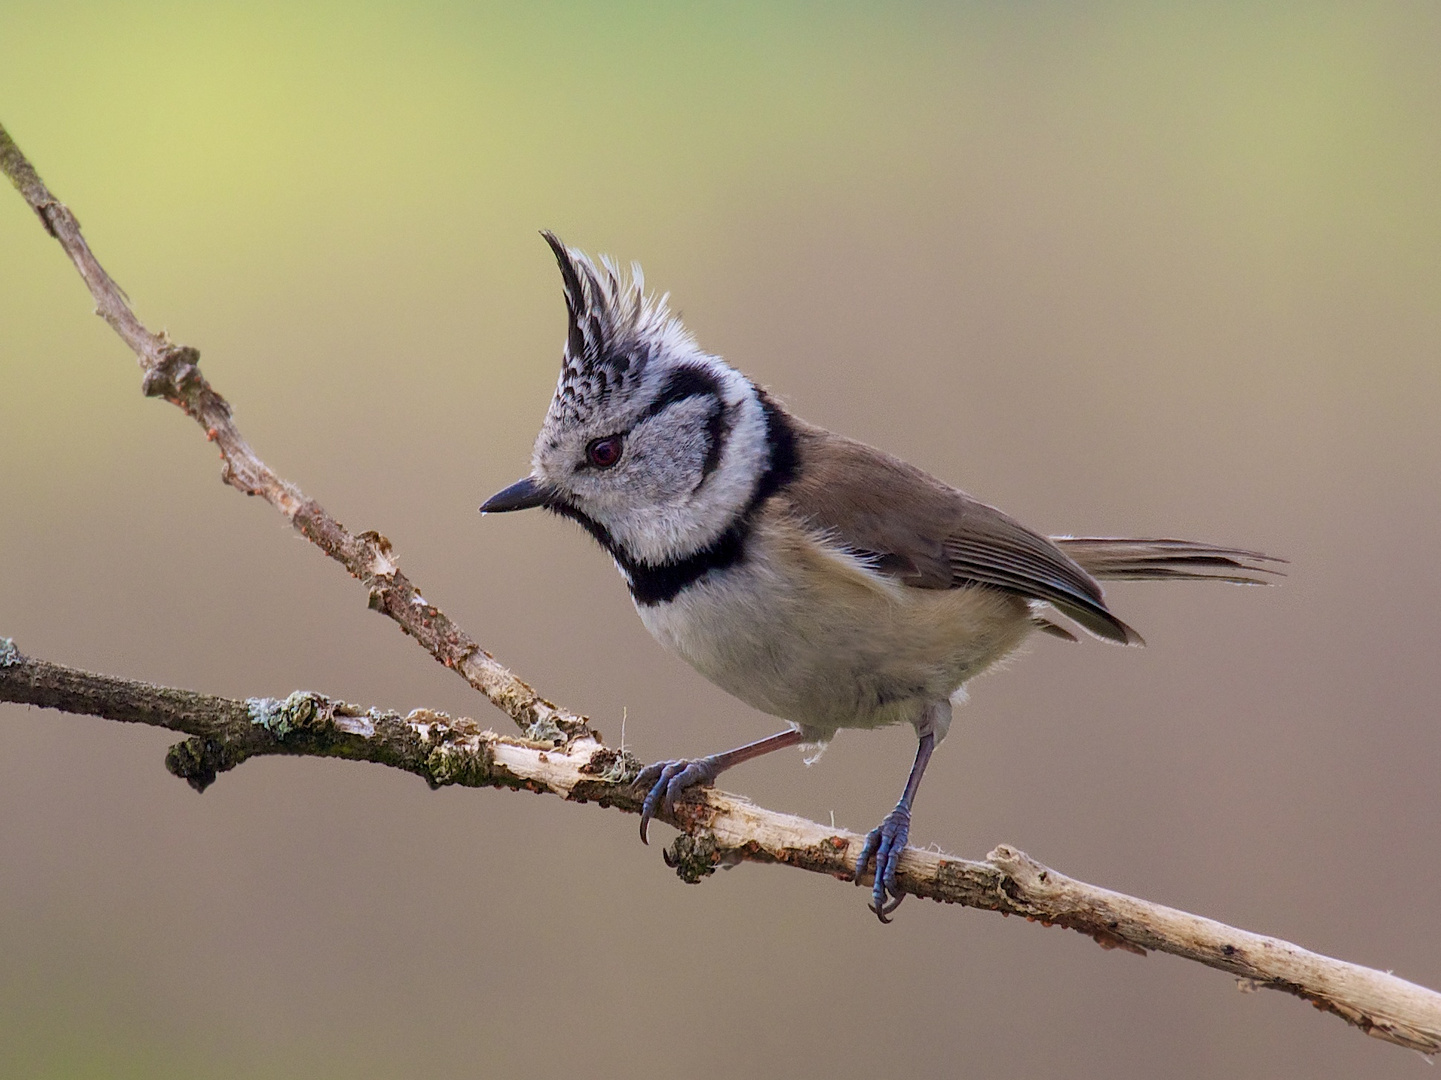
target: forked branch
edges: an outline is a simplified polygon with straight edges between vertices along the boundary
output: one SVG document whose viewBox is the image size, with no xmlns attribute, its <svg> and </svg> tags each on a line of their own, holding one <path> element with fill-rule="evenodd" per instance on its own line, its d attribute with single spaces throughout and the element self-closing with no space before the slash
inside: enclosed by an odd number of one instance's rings
<svg viewBox="0 0 1441 1080">
<path fill-rule="evenodd" d="M 473 722 L 422 709 L 406 716 L 353 706 L 303 691 L 286 698 L 238 701 L 91 674 L 22 656 L 8 639 L 0 639 L 0 699 L 165 728 L 189 736 L 169 750 L 167 767 L 199 790 L 250 757 L 281 754 L 347 758 L 379 763 L 418 774 L 432 784 L 521 788 L 638 813 L 641 799 L 630 786 L 640 762 L 603 744 L 583 717 L 549 703 L 497 661 L 420 593 L 398 568 L 388 540 L 373 531 L 353 535 L 313 500 L 267 467 L 238 432 L 229 405 L 199 373 L 197 351 L 147 330 L 90 250 L 72 213 L 54 197 L 1 126 L 0 166 L 75 264 L 103 317 L 133 350 L 143 368 L 142 390 L 181 407 L 220 449 L 224 481 L 271 503 L 302 533 L 368 587 L 370 607 L 383 612 L 518 723 L 526 737 L 500 736 Z M 1070 879 L 1003 845 L 978 862 L 907 848 L 899 864 L 899 885 L 910 894 L 1072 928 L 1111 948 L 1164 951 L 1226 971 L 1250 987 L 1270 987 L 1295 994 L 1383 1039 L 1432 1055 L 1441 1050 L 1441 995 L 1389 974 L 1315 954 L 1292 944 Z M 690 793 L 677 804 L 673 823 L 683 831 L 665 855 L 683 879 L 695 882 L 722 866 L 744 861 L 778 863 L 852 880 L 862 837 L 756 806 L 736 796 L 711 789 Z"/>
</svg>

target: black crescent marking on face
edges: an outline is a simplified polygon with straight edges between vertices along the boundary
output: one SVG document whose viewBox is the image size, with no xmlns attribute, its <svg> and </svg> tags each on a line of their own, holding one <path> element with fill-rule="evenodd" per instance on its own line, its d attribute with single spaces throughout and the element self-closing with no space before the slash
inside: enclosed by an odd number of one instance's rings
<svg viewBox="0 0 1441 1080">
<path fill-rule="evenodd" d="M 632 557 L 601 524 L 571 505 L 554 500 L 547 509 L 580 523 L 614 559 L 626 580 L 630 592 L 637 605 L 652 606 L 673 600 L 681 591 L 711 572 L 728 568 L 742 561 L 757 509 L 771 496 L 786 486 L 794 477 L 797 460 L 795 437 L 783 411 L 762 391 L 758 391 L 766 419 L 770 459 L 750 499 L 735 523 L 712 543 L 684 558 L 658 565 L 643 562 Z"/>
</svg>

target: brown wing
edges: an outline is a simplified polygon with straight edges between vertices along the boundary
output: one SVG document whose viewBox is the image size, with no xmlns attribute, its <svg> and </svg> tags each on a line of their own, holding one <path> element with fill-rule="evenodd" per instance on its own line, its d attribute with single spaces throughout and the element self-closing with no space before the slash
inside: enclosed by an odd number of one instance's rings
<svg viewBox="0 0 1441 1080">
<path fill-rule="evenodd" d="M 1048 602 L 1098 636 L 1122 643 L 1140 643 L 1139 635 L 1107 610 L 1098 583 L 1050 540 L 1022 526 L 1002 512 L 977 501 L 903 461 L 861 443 L 793 419 L 799 462 L 796 478 L 776 496 L 787 501 L 794 512 L 858 552 L 872 556 L 878 569 L 914 587 L 941 589 L 983 585 Z"/>
</svg>

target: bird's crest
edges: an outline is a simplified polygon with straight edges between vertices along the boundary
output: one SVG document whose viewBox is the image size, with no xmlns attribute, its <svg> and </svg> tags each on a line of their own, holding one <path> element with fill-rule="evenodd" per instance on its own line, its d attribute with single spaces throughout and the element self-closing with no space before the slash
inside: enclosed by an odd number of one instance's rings
<svg viewBox="0 0 1441 1080">
<path fill-rule="evenodd" d="M 569 317 L 568 337 L 554 405 L 570 419 L 583 420 L 607 397 L 638 381 L 653 356 L 669 347 L 694 346 L 690 336 L 668 310 L 668 296 L 646 296 L 641 266 L 633 263 L 628 279 L 611 259 L 602 255 L 598 265 L 579 250 L 567 247 L 556 235 L 546 230 L 542 234 L 557 258 L 563 281 Z"/>
</svg>

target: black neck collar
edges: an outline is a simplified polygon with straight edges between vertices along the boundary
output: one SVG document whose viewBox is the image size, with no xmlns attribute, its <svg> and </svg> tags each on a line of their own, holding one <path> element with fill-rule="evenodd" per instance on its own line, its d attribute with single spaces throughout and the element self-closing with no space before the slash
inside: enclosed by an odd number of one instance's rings
<svg viewBox="0 0 1441 1080">
<path fill-rule="evenodd" d="M 640 606 L 652 606 L 672 600 L 685 588 L 712 571 L 728 568 L 743 559 L 756 514 L 762 504 L 794 479 L 797 460 L 797 450 L 795 433 L 785 413 L 764 391 L 756 388 L 767 425 L 766 438 L 770 458 L 749 500 L 731 527 L 705 547 L 683 558 L 656 565 L 636 560 L 621 546 L 604 526 L 572 506 L 559 502 L 550 504 L 548 509 L 578 522 L 611 554 L 626 579 L 634 601 Z"/>
</svg>

